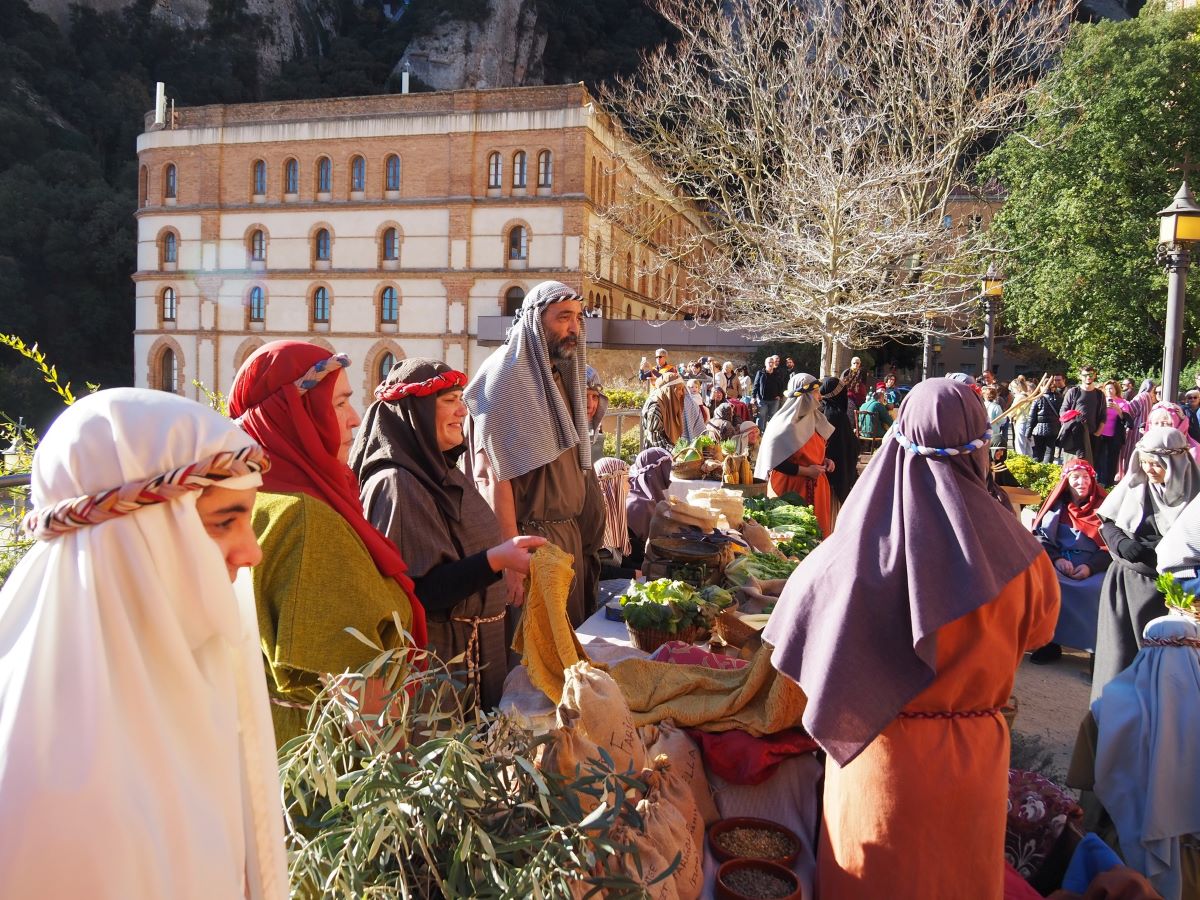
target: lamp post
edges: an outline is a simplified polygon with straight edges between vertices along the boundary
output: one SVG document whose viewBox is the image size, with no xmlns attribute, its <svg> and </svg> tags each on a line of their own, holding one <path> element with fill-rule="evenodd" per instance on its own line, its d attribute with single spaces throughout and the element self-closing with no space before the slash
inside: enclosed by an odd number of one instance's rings
<svg viewBox="0 0 1200 900">
<path fill-rule="evenodd" d="M 1200 240 L 1200 210 L 1185 179 L 1171 204 L 1159 212 L 1160 224 L 1159 240 L 1156 251 L 1156 262 L 1168 272 L 1168 292 L 1166 330 L 1164 341 L 1162 399 L 1171 402 L 1177 401 L 1178 382 L 1181 365 L 1183 317 L 1186 294 L 1186 282 L 1190 261 L 1190 244 Z"/>
<path fill-rule="evenodd" d="M 1003 294 L 1003 276 L 994 264 L 990 264 L 982 282 L 981 295 L 985 308 L 985 324 L 982 369 L 984 373 L 991 371 L 994 354 L 994 346 L 997 316 L 1000 300 Z"/>
</svg>

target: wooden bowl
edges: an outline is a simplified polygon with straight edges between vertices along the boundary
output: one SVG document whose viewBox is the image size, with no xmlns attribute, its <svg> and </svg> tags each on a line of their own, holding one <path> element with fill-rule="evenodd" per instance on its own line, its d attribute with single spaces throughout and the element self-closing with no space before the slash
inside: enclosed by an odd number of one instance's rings
<svg viewBox="0 0 1200 900">
<path fill-rule="evenodd" d="M 723 862 L 738 859 L 748 859 L 771 862 L 789 868 L 796 860 L 803 846 L 798 836 L 792 831 L 784 826 L 766 819 L 747 817 L 732 817 L 718 820 L 708 827 L 708 844 L 715 858 Z M 750 857 L 740 856 L 722 846 L 719 839 L 722 834 L 738 828 L 743 828 L 774 832 L 782 835 L 790 841 L 794 849 L 791 854 L 775 857 Z"/>
<path fill-rule="evenodd" d="M 771 896 L 771 900 L 804 900 L 804 893 L 798 877 L 790 869 L 778 864 L 761 860 L 741 859 L 733 859 L 722 864 L 718 870 L 715 881 L 715 896 L 720 900 L 757 900 L 765 896 Z M 743 893 L 729 884 L 727 880 L 731 874 L 747 871 L 756 870 L 784 882 L 791 887 L 790 892 L 771 895 Z"/>
</svg>

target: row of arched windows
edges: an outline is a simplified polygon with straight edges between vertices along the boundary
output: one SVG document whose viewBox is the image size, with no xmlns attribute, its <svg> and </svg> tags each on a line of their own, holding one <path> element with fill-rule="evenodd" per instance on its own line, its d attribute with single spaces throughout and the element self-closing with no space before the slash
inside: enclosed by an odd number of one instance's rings
<svg viewBox="0 0 1200 900">
<path fill-rule="evenodd" d="M 377 314 L 376 318 L 379 325 L 398 325 L 401 298 L 396 287 L 392 285 L 382 285 L 375 294 Z M 310 324 L 329 324 L 331 315 L 332 295 L 329 286 L 316 284 L 308 293 L 309 318 Z M 267 299 L 263 285 L 252 285 L 244 296 L 247 322 L 252 323 L 265 323 Z M 158 297 L 159 320 L 164 323 L 176 323 L 178 314 L 178 297 L 175 287 L 168 286 L 161 290 Z"/>
<path fill-rule="evenodd" d="M 513 152 L 510 163 L 511 171 L 510 187 L 514 189 L 523 189 L 528 186 L 529 176 L 528 154 L 523 149 Z M 540 189 L 550 189 L 553 185 L 553 156 L 550 150 L 542 150 L 537 153 L 536 164 L 536 186 Z M 494 151 L 487 156 L 487 187 L 491 190 L 497 190 L 503 187 L 504 177 L 504 160 L 500 152 Z"/>
</svg>

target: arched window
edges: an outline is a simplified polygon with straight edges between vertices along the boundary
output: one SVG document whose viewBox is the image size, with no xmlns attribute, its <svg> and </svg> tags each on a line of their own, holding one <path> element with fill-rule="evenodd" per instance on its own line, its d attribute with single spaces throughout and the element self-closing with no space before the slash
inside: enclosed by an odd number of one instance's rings
<svg viewBox="0 0 1200 900">
<path fill-rule="evenodd" d="M 552 155 L 550 150 L 541 150 L 538 155 L 538 179 L 537 186 L 540 188 L 548 188 L 552 186 L 553 180 Z"/>
<path fill-rule="evenodd" d="M 528 256 L 528 239 L 526 227 L 520 225 L 516 225 L 510 230 L 508 238 L 508 260 L 527 260 Z"/>
<path fill-rule="evenodd" d="M 331 243 L 330 234 L 327 229 L 322 228 L 318 230 L 314 236 L 314 259 L 320 261 L 329 261 L 331 257 Z"/>
<path fill-rule="evenodd" d="M 627 303 L 626 305 L 625 316 L 626 319 L 632 319 L 633 317 L 632 312 L 632 308 L 631 304 Z"/>
<path fill-rule="evenodd" d="M 159 358 L 158 375 L 159 389 L 167 392 L 176 393 L 178 378 L 178 363 L 176 355 L 172 349 L 168 348 L 163 350 Z"/>
<path fill-rule="evenodd" d="M 175 199 L 177 196 L 177 170 L 175 164 L 167 164 L 164 174 L 164 197 L 168 199 Z"/>
<path fill-rule="evenodd" d="M 488 158 L 488 180 L 487 185 L 489 189 L 497 189 L 501 187 L 502 181 L 502 166 L 501 157 L 498 152 L 492 152 Z"/>
<path fill-rule="evenodd" d="M 320 193 L 327 193 L 331 191 L 332 187 L 332 165 L 330 159 L 326 157 L 322 157 L 318 162 L 317 169 L 317 191 Z"/>
<path fill-rule="evenodd" d="M 386 324 L 394 324 L 398 322 L 398 301 L 396 289 L 394 287 L 388 286 L 381 291 L 380 298 L 380 322 Z M 384 375 L 388 371 L 385 368 Z"/>
<path fill-rule="evenodd" d="M 169 264 L 173 264 L 177 263 L 178 249 L 178 243 L 176 235 L 172 232 L 168 231 L 162 236 L 162 249 L 161 254 L 163 263 Z"/>
<path fill-rule="evenodd" d="M 399 259 L 400 253 L 400 242 L 398 229 L 389 227 L 384 231 L 382 239 L 383 243 L 382 254 L 384 260 L 394 261 Z"/>
<path fill-rule="evenodd" d="M 513 157 L 513 188 L 525 188 L 527 185 L 527 154 L 523 151 L 517 151 Z"/>
<path fill-rule="evenodd" d="M 519 287 L 515 286 L 508 289 L 505 294 L 504 303 L 504 316 L 514 316 L 521 307 L 525 296 L 525 291 Z"/>
<path fill-rule="evenodd" d="M 257 196 L 261 196 L 266 194 L 267 179 L 267 167 L 265 162 L 261 160 L 257 160 L 253 165 L 253 193 Z"/>
<path fill-rule="evenodd" d="M 328 323 L 330 319 L 330 306 L 328 289 L 322 286 L 315 289 L 312 296 L 312 322 L 317 323 Z"/>
<path fill-rule="evenodd" d="M 401 161 L 399 156 L 395 154 L 391 154 L 386 158 L 385 167 L 385 190 L 390 191 L 399 191 L 401 179 Z"/>
<path fill-rule="evenodd" d="M 288 194 L 297 194 L 299 182 L 299 168 L 297 159 L 288 159 L 285 165 L 284 176 L 284 192 Z"/>
<path fill-rule="evenodd" d="M 351 161 L 351 191 L 365 191 L 366 172 L 365 159 L 361 156 L 354 156 Z"/>
<path fill-rule="evenodd" d="M 395 363 L 395 356 L 390 352 L 384 352 L 379 358 L 377 365 L 376 373 L 377 381 L 382 382 L 386 379 L 392 368 Z"/>
<path fill-rule="evenodd" d="M 173 288 L 168 287 L 163 290 L 161 297 L 161 304 L 162 320 L 166 322 L 172 322 L 176 320 L 177 308 L 176 294 Z"/>
<path fill-rule="evenodd" d="M 147 205 L 148 201 L 148 167 L 142 166 L 139 172 L 138 195 L 138 201 L 139 207 L 143 207 Z"/>
<path fill-rule="evenodd" d="M 259 286 L 256 286 L 251 289 L 249 296 L 249 320 L 252 322 L 263 322 L 265 319 L 265 301 L 263 289 Z"/>
<path fill-rule="evenodd" d="M 250 253 L 252 261 L 265 261 L 265 233 L 262 229 L 257 229 L 252 232 L 250 240 Z"/>
</svg>

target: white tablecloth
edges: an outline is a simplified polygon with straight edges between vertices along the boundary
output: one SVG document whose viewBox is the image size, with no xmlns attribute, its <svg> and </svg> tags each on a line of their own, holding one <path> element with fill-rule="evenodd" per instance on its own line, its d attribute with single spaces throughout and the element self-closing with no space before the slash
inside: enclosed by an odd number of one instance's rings
<svg viewBox="0 0 1200 900">
<path fill-rule="evenodd" d="M 718 811 L 725 818 L 746 816 L 767 819 L 788 827 L 799 836 L 803 845 L 794 869 L 804 888 L 804 897 L 811 897 L 816 865 L 816 841 L 820 818 L 820 796 L 824 767 L 815 754 L 809 753 L 783 762 L 771 777 L 757 786 L 732 784 L 709 772 L 708 776 Z M 631 645 L 625 624 L 606 619 L 603 606 L 575 631 L 587 655 L 596 662 L 614 663 L 626 658 L 647 656 Z M 523 667 L 517 667 L 506 679 L 500 708 L 519 712 L 537 727 L 554 728 L 554 704 L 531 685 Z M 718 862 L 711 854 L 706 842 L 704 850 L 704 900 L 712 897 Z"/>
</svg>

